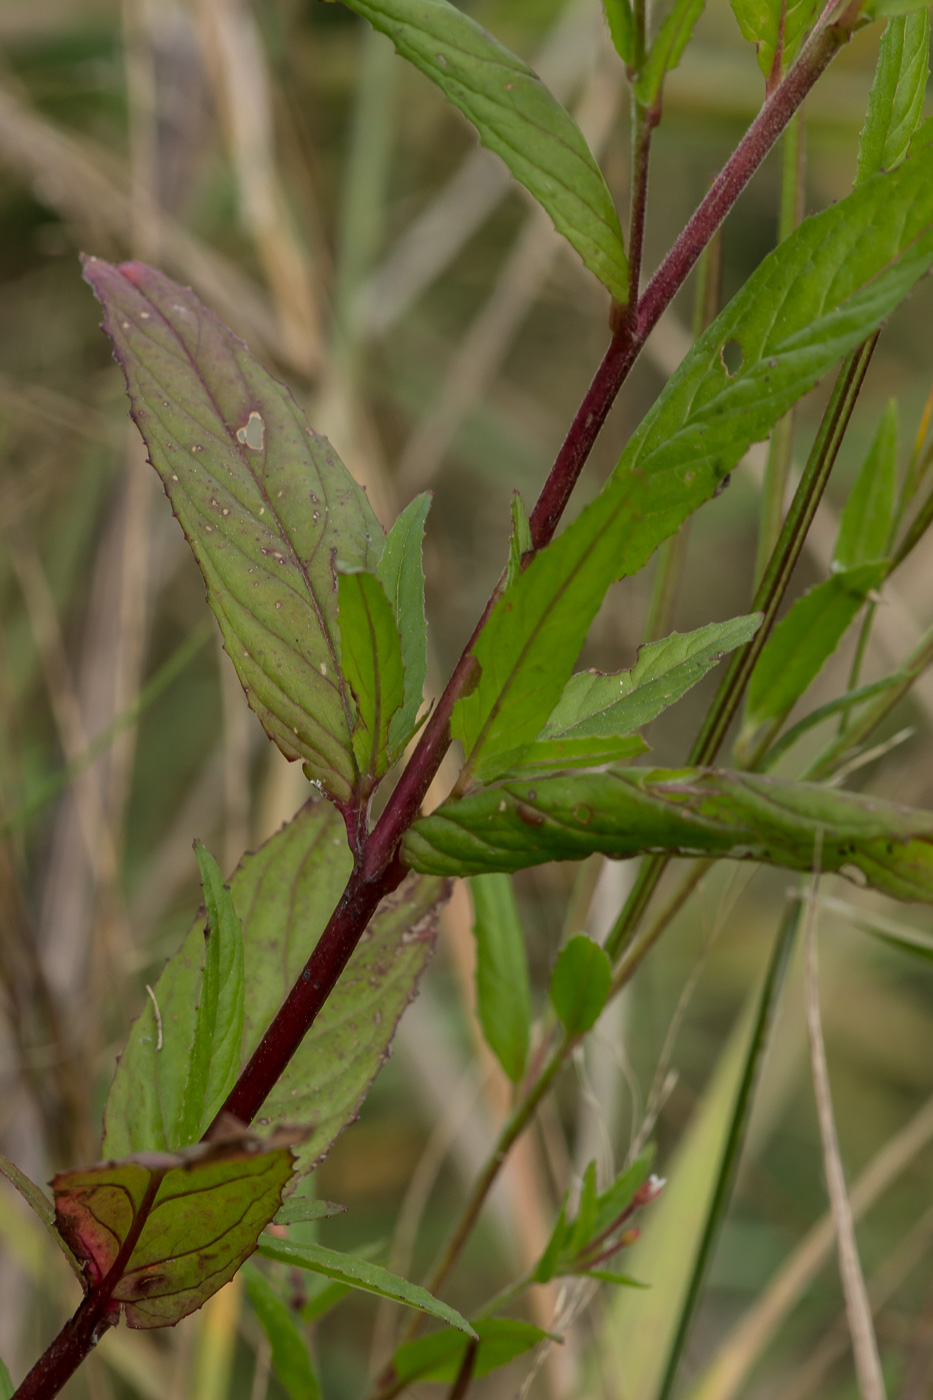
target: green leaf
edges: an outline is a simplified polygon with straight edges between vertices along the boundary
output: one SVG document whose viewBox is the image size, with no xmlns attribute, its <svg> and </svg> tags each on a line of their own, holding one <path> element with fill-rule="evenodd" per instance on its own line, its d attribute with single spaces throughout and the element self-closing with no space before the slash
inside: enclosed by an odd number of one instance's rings
<svg viewBox="0 0 933 1400">
<path fill-rule="evenodd" d="M 744 38 L 756 44 L 759 65 L 766 79 L 771 79 L 774 71 L 780 77 L 794 57 L 801 40 L 815 19 L 819 9 L 819 0 L 731 0 L 733 10 Z"/>
<path fill-rule="evenodd" d="M 151 1154 L 58 1174 L 52 1181 L 58 1227 L 73 1252 L 84 1264 L 86 1291 L 108 1277 L 122 1249 L 139 1233 L 109 1297 L 123 1305 L 128 1326 L 145 1329 L 172 1325 L 195 1310 L 228 1281 L 254 1249 L 260 1233 L 281 1204 L 282 1191 L 292 1174 L 293 1156 L 287 1146 L 269 1147 L 245 1131 L 173 1154 Z"/>
<path fill-rule="evenodd" d="M 522 556 L 532 549 L 532 538 L 529 520 L 520 494 L 516 491 L 512 494 L 510 507 L 512 523 L 509 547 L 509 556 L 506 575 L 506 588 L 510 587 L 520 575 Z"/>
<path fill-rule="evenodd" d="M 632 69 L 636 61 L 636 31 L 630 0 L 602 0 L 612 41 L 620 58 L 627 68 Z"/>
<path fill-rule="evenodd" d="M 611 967 L 605 951 L 585 935 L 580 934 L 572 938 L 561 951 L 551 976 L 549 992 L 552 1005 L 569 1037 L 588 1030 L 593 1026 L 604 1008 L 611 986 Z"/>
<path fill-rule="evenodd" d="M 928 10 L 929 0 L 869 0 L 863 11 L 863 15 L 868 19 L 875 19 L 890 16 L 898 16 L 912 14 Z"/>
<path fill-rule="evenodd" d="M 244 962 L 242 928 L 228 888 L 224 884 L 217 863 L 200 841 L 194 843 L 200 872 L 208 923 L 204 929 L 204 960 L 185 1085 L 171 1147 L 180 1149 L 198 1141 L 224 1102 L 239 1073 L 244 1016 Z"/>
<path fill-rule="evenodd" d="M 567 1221 L 567 1194 L 565 1193 L 558 1218 L 547 1245 L 534 1269 L 532 1277 L 535 1282 L 547 1283 L 554 1277 L 560 1266 L 566 1252 L 569 1239 L 572 1232 L 572 1224 Z"/>
<path fill-rule="evenodd" d="M 243 1270 L 248 1297 L 270 1343 L 272 1366 L 278 1379 L 291 1400 L 319 1400 L 321 1390 L 310 1353 L 308 1342 L 292 1311 L 276 1292 L 263 1273 L 248 1263 Z"/>
<path fill-rule="evenodd" d="M 514 762 L 509 762 L 509 754 L 502 758 L 503 775 L 524 776 L 539 773 L 543 774 L 579 768 L 593 768 L 638 756 L 650 750 L 648 744 L 638 735 L 606 736 L 559 738 L 542 740 L 516 751 Z"/>
<path fill-rule="evenodd" d="M 404 699 L 404 674 L 401 639 L 392 609 L 382 585 L 372 573 L 341 571 L 338 586 L 344 672 L 357 706 L 357 715 L 352 735 L 354 755 L 361 771 L 374 783 L 383 776 L 389 764 L 389 734 L 392 719 L 401 711 Z"/>
<path fill-rule="evenodd" d="M 678 65 L 695 26 L 705 6 L 705 0 L 674 0 L 674 6 L 667 15 L 651 45 L 645 64 L 635 83 L 635 91 L 640 102 L 647 107 L 654 107 L 658 102 L 666 75 Z"/>
<path fill-rule="evenodd" d="M 451 1307 L 435 1298 L 425 1289 L 408 1281 L 369 1261 L 315 1244 L 298 1245 L 266 1235 L 259 1240 L 258 1252 L 265 1257 L 319 1274 L 356 1289 L 395 1301 L 441 1319 L 471 1337 L 476 1335 L 470 1323 Z"/>
<path fill-rule="evenodd" d="M 708 498 L 753 442 L 766 437 L 774 423 L 846 352 L 854 348 L 891 312 L 933 260 L 933 147 L 922 146 L 891 175 L 874 177 L 831 208 L 805 221 L 771 253 L 685 358 L 637 430 L 607 486 L 560 537 L 537 554 L 514 584 L 500 597 L 472 652 L 482 668 L 477 687 L 454 706 L 451 731 L 464 744 L 473 777 L 487 781 L 503 771 L 502 758 L 536 739 L 560 695 L 591 622 L 612 579 L 638 571 L 656 547 Z M 732 341 L 741 346 L 742 364 L 728 373 L 721 354 Z"/>
<path fill-rule="evenodd" d="M 925 93 L 929 74 L 930 22 L 928 4 L 919 12 L 889 19 L 881 41 L 877 66 L 864 125 L 860 135 L 856 181 L 858 185 L 878 171 L 894 169 L 906 157 L 911 137 L 922 120 Z"/>
<path fill-rule="evenodd" d="M 14 1386 L 8 1370 L 1 1357 L 0 1360 L 0 1400 L 10 1400 L 14 1393 Z"/>
<path fill-rule="evenodd" d="M 628 269 L 618 216 L 609 189 L 577 125 L 534 72 L 519 58 L 447 0 L 343 0 L 345 4 L 390 38 L 399 53 L 429 78 L 476 129 L 482 143 L 499 156 L 512 174 L 544 208 L 556 227 L 619 303 L 627 301 Z"/>
<path fill-rule="evenodd" d="M 596 1161 L 591 1159 L 584 1172 L 577 1216 L 571 1233 L 568 1247 L 571 1255 L 578 1255 L 595 1234 L 595 1229 L 598 1205 L 598 1194 L 596 1184 Z"/>
<path fill-rule="evenodd" d="M 844 570 L 885 559 L 889 553 L 897 496 L 898 412 L 896 400 L 890 399 L 887 405 L 875 437 L 844 508 L 833 558 L 833 568 Z"/>
<path fill-rule="evenodd" d="M 345 1124 L 353 1119 L 387 1053 L 399 1018 L 410 1000 L 433 947 L 437 906 L 446 893 L 443 883 L 411 877 L 379 909 L 330 998 L 262 1109 L 263 1133 L 276 1124 L 310 1123 L 313 1131 L 296 1148 L 298 1173 L 306 1171 L 326 1152 Z M 258 851 L 246 856 L 230 883 L 234 905 L 242 921 L 246 994 L 242 1057 L 249 1056 L 299 974 L 342 893 L 352 864 L 341 817 L 329 803 L 312 801 Z M 202 920 L 197 920 L 153 989 L 162 1029 L 161 1049 L 155 1004 L 148 998 L 119 1061 L 105 1110 L 105 1153 L 116 1158 L 137 1151 L 165 1151 L 177 1117 L 192 1044 L 204 946 Z"/>
<path fill-rule="evenodd" d="M 398 1379 L 406 1384 L 416 1380 L 450 1383 L 457 1378 L 469 1341 L 459 1332 L 447 1329 L 404 1344 L 397 1349 L 393 1358 L 393 1368 Z M 478 1321 L 474 1326 L 479 1339 L 472 1374 L 474 1379 L 482 1378 L 526 1352 L 548 1336 L 546 1332 L 526 1322 L 505 1318 L 486 1318 Z"/>
<path fill-rule="evenodd" d="M 403 748 L 417 725 L 418 712 L 422 704 L 427 670 L 426 629 L 422 551 L 425 522 L 432 498 L 430 493 L 423 493 L 414 499 L 398 517 L 388 534 L 384 551 L 376 572 L 391 606 L 401 640 L 402 659 L 404 667 L 404 700 L 401 708 L 391 720 L 389 728 L 389 748 L 392 759 Z"/>
<path fill-rule="evenodd" d="M 695 685 L 725 654 L 751 639 L 761 625 L 761 614 L 757 613 L 720 623 L 714 623 L 687 634 L 676 633 L 640 648 L 635 665 L 630 670 L 608 676 L 592 670 L 572 676 L 542 731 L 544 738 L 560 736 L 569 741 L 584 736 L 629 734 L 647 724 Z"/>
<path fill-rule="evenodd" d="M 797 600 L 769 637 L 752 674 L 747 698 L 748 724 L 753 725 L 784 717 L 817 676 L 827 658 L 833 652 L 872 588 L 882 580 L 887 571 L 886 562 L 880 561 L 833 574 Z"/>
<path fill-rule="evenodd" d="M 620 1173 L 605 1191 L 600 1194 L 592 1236 L 598 1238 L 630 1207 L 636 1194 L 648 1178 L 654 1159 L 654 1148 L 650 1147 Z"/>
<path fill-rule="evenodd" d="M 0 1153 L 0 1173 L 6 1177 L 29 1205 L 64 1255 L 72 1270 L 78 1278 L 82 1278 L 81 1267 L 56 1227 L 54 1203 L 44 1191 L 4 1155 Z"/>
<path fill-rule="evenodd" d="M 286 758 L 306 760 L 310 776 L 341 802 L 350 800 L 356 776 L 351 744 L 352 702 L 341 674 L 335 560 L 348 568 L 373 569 L 381 556 L 384 536 L 365 495 L 324 440 L 311 432 L 291 394 L 253 359 L 244 345 L 192 293 L 140 262 L 114 266 L 94 257 L 85 261 L 84 274 L 105 309 L 104 326 L 126 378 L 132 413 L 207 584 L 208 598 L 251 706 Z"/>
<path fill-rule="evenodd" d="M 857 346 L 894 309 L 933 260 L 933 149 L 922 145 L 894 173 L 875 177 L 828 209 L 803 221 L 764 261 L 686 356 L 633 436 L 608 486 L 588 510 L 618 517 L 613 533 L 627 576 L 641 567 L 655 547 L 708 498 L 753 442 L 764 439 L 775 422 L 843 355 Z M 730 374 L 721 356 L 729 347 L 741 353 L 741 365 Z"/>
<path fill-rule="evenodd" d="M 280 1209 L 275 1215 L 273 1224 L 284 1225 L 314 1221 L 345 1213 L 346 1206 L 323 1200 L 309 1199 L 304 1196 L 289 1196 L 284 1201 Z"/>
<path fill-rule="evenodd" d="M 474 931 L 477 955 L 476 970 L 477 1014 L 486 1040 L 510 1080 L 517 1084 L 524 1072 L 528 1049 L 531 1018 L 529 978 L 524 937 L 511 878 L 503 874 L 477 876 L 470 883 L 474 912 Z"/>
<path fill-rule="evenodd" d="M 416 822 L 403 842 L 403 857 L 416 869 L 457 876 L 497 870 L 512 871 L 552 860 L 581 859 L 596 851 L 617 858 L 650 852 L 754 860 L 809 872 L 818 852 L 823 872 L 838 872 L 900 899 L 933 902 L 933 814 L 819 786 L 710 769 L 625 769 L 607 773 L 566 775 L 535 781 L 497 784 L 439 809 Z"/>
</svg>

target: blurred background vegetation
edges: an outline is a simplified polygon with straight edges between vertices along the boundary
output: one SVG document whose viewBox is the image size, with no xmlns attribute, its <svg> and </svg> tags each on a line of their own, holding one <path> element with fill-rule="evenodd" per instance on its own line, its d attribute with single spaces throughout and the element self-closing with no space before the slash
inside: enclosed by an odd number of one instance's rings
<svg viewBox="0 0 933 1400">
<path fill-rule="evenodd" d="M 76 254 L 144 258 L 194 288 L 291 387 L 367 490 L 384 523 L 420 489 L 434 490 L 425 554 L 435 682 L 451 668 L 504 561 L 511 491 L 531 505 L 608 337 L 606 296 L 434 89 L 339 4 L 287 0 L 3 0 L 0 11 L 0 1148 L 36 1180 L 98 1156 L 102 1099 L 128 1026 L 199 902 L 192 838 L 202 838 L 228 871 L 305 800 L 306 782 L 263 737 L 219 648 L 196 569 L 145 462 Z M 601 1024 L 518 1151 L 451 1289 L 451 1302 L 473 1308 L 541 1250 L 562 1192 L 590 1157 L 621 1163 L 650 1116 L 664 1175 L 686 1153 L 630 1268 L 652 1291 L 535 1297 L 530 1316 L 566 1337 L 542 1359 L 532 1394 L 646 1400 L 658 1318 L 670 1313 L 735 1070 L 735 1027 L 760 978 L 789 880 L 780 873 L 716 869 Z M 929 916 L 827 881 L 820 923 L 824 1017 L 842 1148 L 850 1183 L 873 1171 L 858 1232 L 893 1394 L 916 1400 L 933 1394 L 933 1109 L 933 967 L 864 933 L 866 918 L 925 929 Z M 733 1204 L 687 1361 L 685 1395 L 805 1398 L 855 1395 L 833 1252 L 817 1225 L 827 1206 L 806 1049 L 799 967 L 785 996 Z M 319 1193 L 350 1206 L 322 1235 L 419 1277 L 444 1234 L 508 1099 L 472 1022 L 470 907 L 460 888 L 446 911 L 438 953 L 371 1098 L 318 1173 Z M 653 154 L 646 264 L 651 271 L 761 103 L 764 82 L 725 0 L 710 0 L 693 46 L 672 78 Z M 192 1400 L 281 1395 L 260 1330 L 236 1282 L 169 1334 L 110 1333 L 66 1393 L 75 1396 Z M 533 63 L 579 119 L 623 208 L 629 167 L 626 86 L 595 0 L 472 0 L 470 13 Z M 922 286 L 886 331 L 794 591 L 826 575 L 839 507 L 888 396 L 898 396 L 908 451 L 930 386 L 931 286 Z M 694 523 L 672 623 L 681 631 L 748 610 L 762 463 L 757 453 Z M 11 1189 L 0 1182 L 0 1354 L 19 1377 L 76 1305 L 74 1280 Z M 849 190 L 880 29 L 871 26 L 842 54 L 806 104 L 806 209 L 821 208 Z M 591 866 L 568 914 L 576 871 L 560 865 L 527 872 L 517 882 L 540 999 L 564 928 L 601 934 L 629 887 L 628 865 Z M 889 797 L 933 808 L 933 684 L 922 680 L 882 737 L 899 741 L 849 781 Z M 689 342 L 690 286 L 651 339 L 588 465 L 580 498 L 591 495 Z M 330 1316 L 317 1345 L 327 1400 L 360 1395 L 391 1334 L 392 1315 L 347 1300 Z M 865 679 L 890 670 L 931 622 L 933 558 L 921 547 L 885 592 Z M 723 295 L 729 296 L 775 241 L 780 164 L 773 155 L 725 227 Z M 651 571 L 613 591 L 584 659 L 610 670 L 631 664 L 644 631 Z M 659 762 L 681 761 L 700 721 L 703 691 L 648 732 Z M 518 1366 L 478 1383 L 476 1395 L 514 1395 L 527 1369 Z M 797 417 L 798 451 L 805 452 L 821 407 L 818 390 Z M 845 687 L 844 647 L 817 686 L 817 702 Z"/>
</svg>

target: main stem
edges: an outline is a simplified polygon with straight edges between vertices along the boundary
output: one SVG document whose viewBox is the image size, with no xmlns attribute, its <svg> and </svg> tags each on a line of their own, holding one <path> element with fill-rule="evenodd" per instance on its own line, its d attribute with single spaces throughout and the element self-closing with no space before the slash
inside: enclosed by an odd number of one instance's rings
<svg viewBox="0 0 933 1400">
<path fill-rule="evenodd" d="M 852 33 L 860 5 L 854 0 L 839 20 L 816 31 L 781 84 L 774 90 L 631 312 L 622 318 L 550 472 L 530 518 L 533 550 L 542 549 L 553 537 L 573 489 L 611 407 L 652 329 L 688 276 L 700 254 L 818 78 Z M 346 889 L 300 975 L 241 1074 L 221 1110 L 250 1123 L 280 1077 L 326 1001 L 382 899 L 397 887 L 406 873 L 397 854 L 400 840 L 415 818 L 450 743 L 450 719 L 454 704 L 475 680 L 476 666 L 471 649 L 496 600 L 493 594 L 379 820 L 359 852 Z M 91 1292 L 15 1393 L 13 1400 L 45 1400 L 56 1395 L 114 1318 L 102 1293 Z M 470 1204 L 474 1219 L 504 1159 L 504 1154 L 485 1175 Z M 448 1267 L 452 1267 L 466 1233 L 448 1254 Z M 85 1325 L 94 1312 L 94 1326 Z"/>
<path fill-rule="evenodd" d="M 822 72 L 849 37 L 854 20 L 828 25 L 809 40 L 796 64 L 771 95 L 647 287 L 634 314 L 622 320 L 573 421 L 529 520 L 534 551 L 543 548 L 553 537 L 580 474 L 611 407 L 645 341 L 721 223 Z M 415 751 L 356 862 L 343 895 L 302 972 L 229 1095 L 223 1110 L 249 1123 L 285 1069 L 327 999 L 380 901 L 397 887 L 405 873 L 397 854 L 401 837 L 415 819 L 450 742 L 450 719 L 455 703 L 475 680 L 476 666 L 471 649 L 495 602 L 491 599 L 424 730 Z"/>
</svg>

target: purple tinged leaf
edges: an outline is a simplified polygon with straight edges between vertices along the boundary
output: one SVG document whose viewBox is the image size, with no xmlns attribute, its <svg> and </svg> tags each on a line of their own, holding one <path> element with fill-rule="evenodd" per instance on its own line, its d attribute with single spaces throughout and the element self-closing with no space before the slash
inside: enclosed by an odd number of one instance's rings
<svg viewBox="0 0 933 1400">
<path fill-rule="evenodd" d="M 93 257 L 85 261 L 84 274 L 105 309 L 104 326 L 126 378 L 132 414 L 207 584 L 208 599 L 251 705 L 269 735 L 289 759 L 305 759 L 309 776 L 340 802 L 350 801 L 357 775 L 351 745 L 354 707 L 341 673 L 336 564 L 374 570 L 382 553 L 384 534 L 364 495 L 325 440 L 310 431 L 292 395 L 254 360 L 245 346 L 188 290 L 140 262 L 114 266 Z"/>
<path fill-rule="evenodd" d="M 276 1213 L 293 1169 L 293 1155 L 286 1144 L 265 1144 L 241 1130 L 221 1139 L 174 1154 L 143 1153 L 123 1160 L 61 1173 L 52 1180 L 58 1228 L 75 1255 L 83 1262 L 86 1291 L 102 1290 L 115 1307 L 122 1304 L 128 1326 L 144 1329 L 172 1325 L 195 1310 L 228 1281 L 255 1248 L 261 1231 Z"/>
</svg>

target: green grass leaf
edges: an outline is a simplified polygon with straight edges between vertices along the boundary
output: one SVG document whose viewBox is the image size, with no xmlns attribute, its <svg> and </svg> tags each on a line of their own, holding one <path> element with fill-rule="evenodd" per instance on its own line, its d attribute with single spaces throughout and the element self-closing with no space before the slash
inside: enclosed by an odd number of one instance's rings
<svg viewBox="0 0 933 1400">
<path fill-rule="evenodd" d="M 171 1155 L 151 1154 L 58 1174 L 52 1181 L 58 1227 L 73 1253 L 85 1263 L 87 1287 L 93 1287 L 108 1276 L 124 1244 L 142 1226 L 111 1297 L 123 1305 L 128 1326 L 145 1329 L 172 1325 L 198 1308 L 237 1272 L 280 1205 L 283 1189 L 292 1175 L 293 1157 L 287 1146 L 267 1148 L 250 1134 L 241 1133 Z"/>
<path fill-rule="evenodd" d="M 515 1084 L 521 1079 L 527 1058 L 531 1018 L 529 977 L 524 937 L 511 878 L 502 874 L 476 876 L 470 883 L 474 912 L 474 931 L 477 952 L 476 971 L 477 1014 L 486 1040 L 509 1079 Z"/>
<path fill-rule="evenodd" d="M 375 569 L 385 538 L 365 495 L 324 440 L 311 432 L 291 394 L 253 359 L 244 345 L 193 294 L 140 262 L 114 266 L 93 257 L 85 261 L 84 274 L 105 309 L 104 326 L 125 374 L 133 416 L 207 584 L 208 599 L 250 704 L 269 735 L 289 759 L 304 758 L 310 775 L 341 802 L 350 800 L 356 776 L 350 738 L 354 707 L 341 673 L 335 562 L 352 569 Z"/>
<path fill-rule="evenodd" d="M 357 714 L 352 734 L 353 750 L 361 773 L 373 784 L 383 776 L 389 766 L 389 736 L 391 721 L 401 710 L 404 699 L 404 674 L 401 639 L 391 606 L 381 583 L 373 574 L 357 571 L 340 574 L 338 585 L 343 669 L 357 705 Z"/>
<path fill-rule="evenodd" d="M 0 1400 L 10 1400 L 14 1393 L 14 1386 L 7 1367 L 0 1357 Z"/>
<path fill-rule="evenodd" d="M 720 623 L 713 623 L 687 634 L 675 633 L 659 641 L 640 647 L 634 667 L 610 676 L 592 670 L 572 676 L 541 734 L 546 738 L 559 736 L 568 741 L 583 737 L 630 734 L 651 721 L 688 691 L 728 652 L 750 640 L 761 624 L 761 615 L 757 613 Z"/>
<path fill-rule="evenodd" d="M 823 871 L 840 873 L 900 899 L 933 903 L 933 814 L 811 784 L 798 784 L 714 769 L 626 769 L 607 773 L 570 775 L 531 782 L 501 783 L 446 805 L 415 823 L 403 842 L 403 856 L 412 867 L 433 873 L 464 875 L 497 870 L 512 871 L 552 860 L 581 859 L 594 852 L 622 858 L 647 852 L 754 860 L 798 870 L 811 870 L 818 851 Z"/>
<path fill-rule="evenodd" d="M 890 399 L 887 405 L 868 453 L 843 510 L 833 560 L 833 567 L 845 570 L 887 558 L 890 548 L 897 498 L 898 411 L 896 400 Z"/>
<path fill-rule="evenodd" d="M 270 1343 L 272 1368 L 290 1400 L 319 1400 L 321 1389 L 311 1356 L 308 1342 L 292 1311 L 274 1289 L 265 1276 L 255 1266 L 247 1264 L 243 1271 L 248 1297 L 255 1313 Z"/>
<path fill-rule="evenodd" d="M 611 967 L 605 951 L 585 935 L 580 934 L 572 938 L 561 951 L 552 973 L 549 989 L 550 999 L 556 1013 L 568 1035 L 576 1035 L 588 1030 L 595 1024 L 605 1005 L 611 985 Z M 593 1210 L 595 1216 L 595 1196 Z"/>
<path fill-rule="evenodd" d="M 930 21 L 928 5 L 920 12 L 890 18 L 881 40 L 875 78 L 871 90 L 865 122 L 860 135 L 856 181 L 858 185 L 880 170 L 892 170 L 906 157 L 911 137 L 922 121 L 924 100 L 929 73 Z"/>
<path fill-rule="evenodd" d="M 639 101 L 649 108 L 658 102 L 667 73 L 677 66 L 705 5 L 705 0 L 675 0 L 673 7 L 663 21 L 652 43 L 644 66 L 636 81 L 635 88 Z"/>
<path fill-rule="evenodd" d="M 785 716 L 817 676 L 828 657 L 833 653 L 871 589 L 881 582 L 887 571 L 887 563 L 879 561 L 835 573 L 797 599 L 767 640 L 750 679 L 747 703 L 748 724 L 752 726 Z"/>
<path fill-rule="evenodd" d="M 396 1376 L 407 1384 L 416 1380 L 450 1383 L 457 1378 L 469 1341 L 461 1332 L 447 1329 L 404 1344 L 397 1349 L 393 1358 L 393 1366 Z M 530 1323 L 508 1318 L 487 1318 L 476 1322 L 475 1329 L 479 1339 L 472 1372 L 473 1379 L 479 1379 L 502 1367 L 546 1338 L 548 1334 Z"/>
<path fill-rule="evenodd" d="M 402 749 L 417 725 L 418 712 L 422 704 L 427 669 L 426 628 L 422 550 L 425 522 L 432 498 L 430 493 L 423 493 L 414 499 L 398 517 L 387 536 L 384 551 L 376 572 L 391 606 L 400 636 L 404 678 L 403 704 L 390 721 L 388 743 L 392 759 Z"/>
<path fill-rule="evenodd" d="M 308 1123 L 313 1130 L 295 1149 L 298 1173 L 306 1171 L 328 1148 L 357 1110 L 387 1053 L 397 1022 L 409 1001 L 433 947 L 437 906 L 446 891 L 441 882 L 411 877 L 381 906 L 333 993 L 263 1108 L 264 1132 L 278 1124 Z M 229 885 L 234 905 L 242 921 L 246 991 L 242 1057 L 245 1062 L 300 972 L 342 892 L 352 864 L 342 820 L 331 804 L 320 801 L 308 804 L 258 851 L 245 857 Z M 163 972 L 133 1027 L 117 1067 L 105 1110 L 105 1153 L 116 1158 L 137 1151 L 167 1151 L 185 1081 L 193 1035 L 204 948 L 203 921 L 198 919 Z"/>
<path fill-rule="evenodd" d="M 215 860 L 201 842 L 195 841 L 195 851 L 201 875 L 207 919 L 204 931 L 204 961 L 197 1001 L 193 1036 L 188 1060 L 186 1080 L 171 1148 L 182 1148 L 198 1141 L 216 1114 L 236 1080 L 239 1069 L 244 1017 L 244 964 L 242 928 L 231 897 Z"/>
<path fill-rule="evenodd" d="M 448 0 L 344 0 L 345 4 L 390 38 L 399 53 L 429 78 L 476 129 L 482 143 L 500 157 L 513 175 L 544 208 L 556 227 L 619 303 L 627 300 L 628 268 L 618 216 L 609 189 L 577 125 L 528 66 Z"/>
<path fill-rule="evenodd" d="M 733 10 L 744 38 L 756 44 L 759 65 L 766 79 L 770 77 L 777 61 L 777 73 L 783 73 L 794 57 L 801 41 L 818 14 L 820 0 L 731 0 Z"/>
<path fill-rule="evenodd" d="M 259 1241 L 258 1252 L 265 1257 L 295 1267 L 306 1269 L 356 1289 L 395 1301 L 442 1320 L 471 1337 L 477 1335 L 470 1324 L 455 1310 L 434 1297 L 425 1289 L 408 1281 L 369 1261 L 315 1244 L 299 1245 L 265 1234 Z"/>
</svg>

